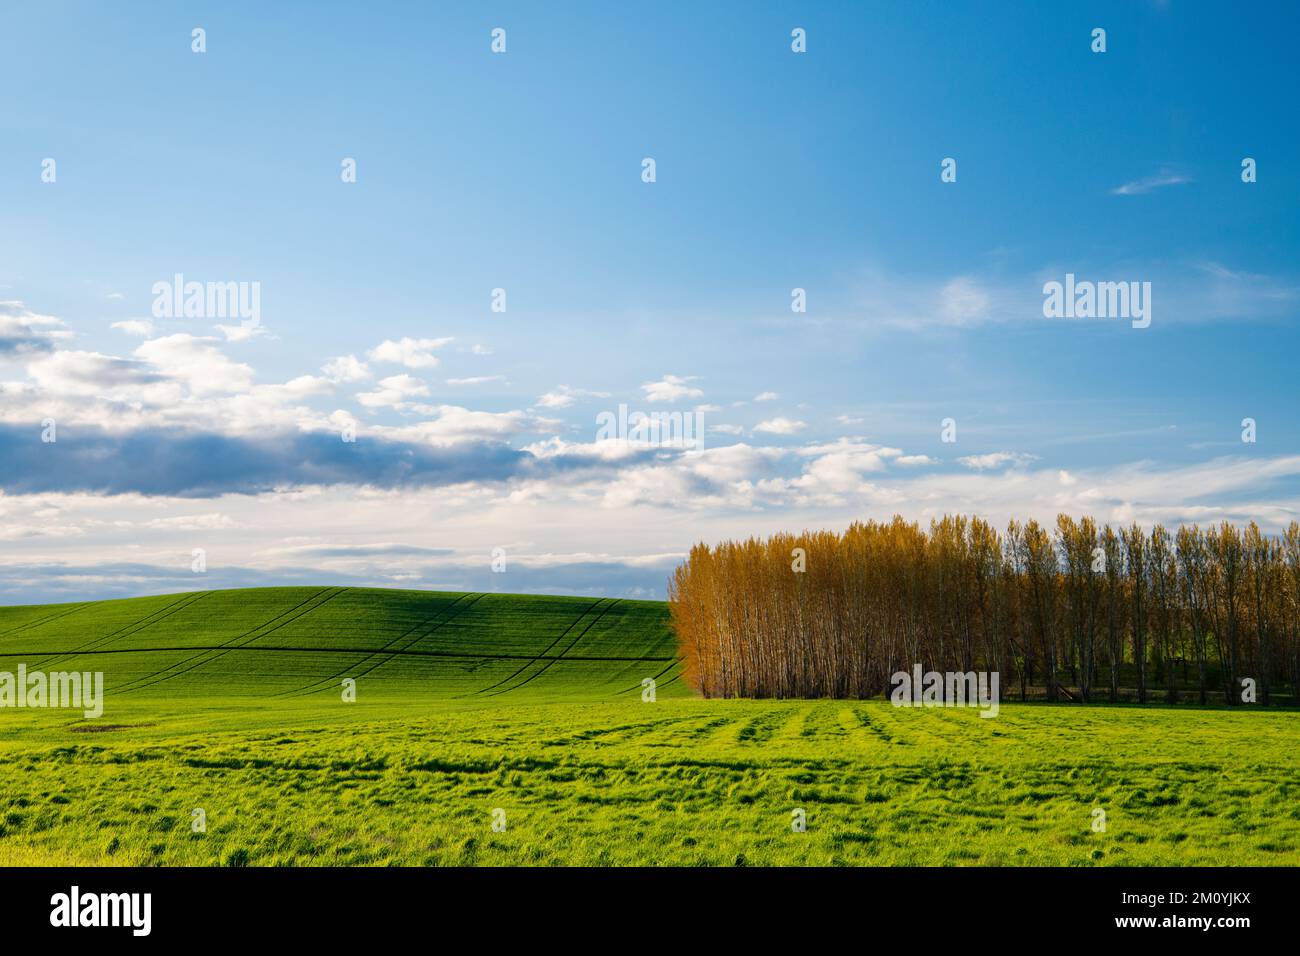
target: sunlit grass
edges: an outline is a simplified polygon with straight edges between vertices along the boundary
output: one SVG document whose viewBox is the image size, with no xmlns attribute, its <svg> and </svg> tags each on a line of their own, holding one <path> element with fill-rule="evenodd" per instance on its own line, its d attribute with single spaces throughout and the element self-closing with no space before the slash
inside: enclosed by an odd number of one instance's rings
<svg viewBox="0 0 1300 956">
<path fill-rule="evenodd" d="M 491 597 L 498 611 L 464 619 L 454 639 L 435 629 L 413 646 L 518 654 L 522 660 L 391 658 L 371 654 L 229 653 L 139 694 L 111 691 L 143 676 L 147 653 L 110 678 L 104 716 L 95 722 L 67 710 L 0 710 L 0 864 L 353 865 L 859 865 L 868 864 L 1251 865 L 1300 864 L 1300 714 L 1278 710 L 1003 704 L 997 718 L 981 718 L 976 710 L 895 708 L 886 702 L 702 700 L 685 696 L 670 664 L 655 702 L 642 701 L 639 675 L 663 666 L 663 606 L 631 603 L 601 611 L 591 600 Z M 280 632 L 276 640 L 314 647 L 345 640 L 382 648 L 414 622 L 436 619 L 439 608 L 412 597 L 402 613 L 363 591 L 370 618 L 340 596 Z M 78 636 L 74 614 L 50 631 L 33 628 L 0 636 L 4 652 L 70 650 L 105 635 L 89 626 Z M 249 617 L 236 628 L 215 617 L 216 636 L 193 617 L 173 622 L 164 639 L 206 647 L 278 613 L 279 603 L 243 599 Z M 559 643 L 574 660 L 551 664 L 541 650 L 595 619 L 585 638 Z M 337 675 L 375 666 L 358 679 L 357 702 L 344 703 Z M 146 625 L 118 641 L 164 646 Z M 84 653 L 44 665 L 53 668 L 98 666 Z M 150 604 L 117 616 L 111 630 L 154 611 Z M 177 664 L 174 651 L 152 659 L 155 674 Z M 790 828 L 795 808 L 806 812 L 807 832 Z M 1106 811 L 1106 832 L 1093 832 L 1095 807 Z M 206 833 L 191 830 L 196 807 L 206 814 Z M 493 832 L 493 809 L 505 811 L 506 830 Z M 319 693 L 285 694 L 325 678 Z"/>
</svg>

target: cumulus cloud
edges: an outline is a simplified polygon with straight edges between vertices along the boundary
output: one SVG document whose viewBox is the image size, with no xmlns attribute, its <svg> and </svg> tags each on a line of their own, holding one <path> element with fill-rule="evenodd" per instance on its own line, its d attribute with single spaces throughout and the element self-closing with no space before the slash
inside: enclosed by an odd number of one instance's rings
<svg viewBox="0 0 1300 956">
<path fill-rule="evenodd" d="M 112 323 L 110 327 L 131 336 L 140 337 L 147 337 L 153 334 L 154 328 L 152 321 L 141 319 L 131 319 Z"/>
<path fill-rule="evenodd" d="M 603 464 L 653 460 L 660 456 L 660 448 L 624 438 L 607 438 L 589 442 L 570 442 L 554 435 L 546 439 L 523 446 L 523 450 L 539 460 L 559 465 L 567 470 Z"/>
<path fill-rule="evenodd" d="M 643 383 L 641 387 L 647 399 L 653 402 L 665 402 L 670 403 L 689 398 L 703 398 L 704 392 L 697 387 L 689 386 L 689 382 L 696 380 L 695 376 L 682 377 L 666 373 L 659 381 Z"/>
<path fill-rule="evenodd" d="M 571 387 L 567 385 L 559 385 L 553 390 L 539 397 L 537 405 L 543 408 L 561 409 L 572 406 L 578 399 L 586 397 L 609 398 L 609 393 L 592 391 Z"/>
<path fill-rule="evenodd" d="M 401 408 L 406 407 L 410 398 L 428 396 L 429 392 L 428 386 L 422 381 L 404 373 L 379 380 L 377 391 L 358 393 L 356 397 L 360 403 L 368 408 L 381 408 L 386 407 Z"/>
<path fill-rule="evenodd" d="M 354 355 L 349 354 L 331 359 L 322 366 L 321 370 L 326 377 L 332 381 L 340 383 L 351 383 L 365 380 L 369 378 L 371 374 L 369 367 Z"/>
<path fill-rule="evenodd" d="M 228 392 L 247 391 L 253 385 L 253 371 L 250 366 L 230 360 L 214 343 L 218 340 L 181 333 L 170 335 L 148 340 L 135 349 L 134 355 L 153 366 L 169 378 L 184 383 L 193 394 L 199 396 Z"/>
<path fill-rule="evenodd" d="M 166 382 L 168 378 L 144 361 L 125 359 L 94 352 L 78 351 L 57 351 L 31 362 L 28 366 L 29 377 L 42 389 L 68 396 L 91 396 L 116 393 L 131 397 L 141 388 Z"/>
<path fill-rule="evenodd" d="M 59 343 L 72 337 L 72 333 L 64 327 L 64 322 L 54 317 L 35 313 L 27 309 L 21 301 L 0 301 L 0 356 L 21 356 L 53 350 Z"/>
<path fill-rule="evenodd" d="M 442 445 L 481 441 L 504 441 L 520 433 L 551 428 L 559 424 L 551 420 L 537 418 L 519 410 L 496 412 L 469 409 L 461 406 L 416 404 L 411 406 L 412 410 L 427 417 L 423 421 L 407 425 L 384 428 L 382 434 L 405 441 Z"/>
<path fill-rule="evenodd" d="M 385 340 L 368 352 L 368 356 L 372 361 L 400 365 L 415 369 L 434 368 L 440 363 L 434 352 L 452 342 L 453 337 L 435 338 L 415 338 L 405 337 L 399 340 Z"/>
<path fill-rule="evenodd" d="M 755 433 L 764 433 L 778 435 L 791 435 L 807 429 L 807 425 L 805 422 L 784 417 L 777 417 L 759 423 L 753 429 Z"/>
<path fill-rule="evenodd" d="M 221 332 L 227 342 L 233 343 L 246 341 L 260 335 L 266 334 L 266 328 L 260 325 L 239 325 L 235 326 L 223 324 L 217 324 L 216 329 Z"/>
</svg>

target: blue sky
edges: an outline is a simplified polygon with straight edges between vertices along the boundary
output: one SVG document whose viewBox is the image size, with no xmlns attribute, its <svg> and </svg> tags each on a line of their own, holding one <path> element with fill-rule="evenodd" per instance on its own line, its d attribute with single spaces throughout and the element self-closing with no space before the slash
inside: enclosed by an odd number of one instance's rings
<svg viewBox="0 0 1300 956">
<path fill-rule="evenodd" d="M 667 571 L 694 540 L 966 509 L 995 517 L 1089 510 L 1104 521 L 1258 520 L 1272 529 L 1297 515 L 1300 442 L 1293 386 L 1300 298 L 1294 6 L 1171 3 L 659 4 L 644 10 L 609 4 L 243 4 L 34 4 L 0 14 L 0 301 L 0 569 L 0 598 L 15 601 L 294 580 L 660 595 Z M 190 280 L 259 282 L 262 325 L 237 337 L 206 320 L 151 318 L 152 285 L 181 272 Z M 705 408 L 707 451 L 599 448 L 593 418 L 621 402 L 648 410 Z M 1152 321 L 1043 318 L 1042 285 L 1065 277 L 1152 283 Z M 193 547 L 213 555 L 203 581 L 186 584 Z M 484 555 L 498 545 L 513 556 L 506 575 L 489 575 Z M 354 420 L 360 441 L 339 448 L 332 430 Z M 60 422 L 59 442 L 37 443 L 46 415 Z M 349 355 L 365 370 L 343 377 L 330 362 Z M 358 182 L 340 182 L 342 158 L 356 158 Z M 940 420 L 957 420 L 957 443 L 940 442 Z M 1241 182 L 1242 158 L 1257 160 L 1258 182 Z M 791 52 L 792 28 L 807 30 L 807 53 Z M 943 158 L 957 159 L 957 182 L 940 182 Z M 507 312 L 490 311 L 491 289 L 507 290 Z M 206 29 L 207 53 L 191 52 L 192 28 Z M 506 29 L 507 53 L 490 52 L 494 27 Z M 807 290 L 807 313 L 790 311 L 794 287 Z M 1257 420 L 1257 442 L 1241 442 L 1242 418 Z M 657 181 L 641 182 L 642 158 L 655 158 Z M 42 159 L 56 159 L 57 182 L 41 181 Z M 1095 26 L 1106 29 L 1106 52 L 1090 50 Z"/>
</svg>

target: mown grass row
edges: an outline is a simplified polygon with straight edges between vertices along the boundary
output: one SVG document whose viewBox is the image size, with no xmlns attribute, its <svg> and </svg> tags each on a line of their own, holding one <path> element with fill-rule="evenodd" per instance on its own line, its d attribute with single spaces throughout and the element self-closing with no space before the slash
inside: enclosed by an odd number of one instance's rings
<svg viewBox="0 0 1300 956">
<path fill-rule="evenodd" d="M 982 720 L 973 711 L 895 709 L 885 702 L 662 700 L 655 703 L 450 704 L 422 714 L 399 701 L 352 707 L 315 700 L 213 716 L 229 703 L 207 702 L 187 718 L 154 701 L 137 701 L 122 715 L 128 727 L 98 735 L 61 734 L 38 714 L 24 714 L 25 730 L 0 742 L 0 863 L 267 865 L 613 864 L 618 865 L 870 864 L 1253 865 L 1300 863 L 1300 723 L 1286 713 L 1005 705 L 998 720 Z M 793 832 L 790 815 L 798 807 L 806 813 L 807 832 Z M 206 833 L 190 828 L 195 807 L 206 811 Z M 1106 832 L 1093 830 L 1096 808 L 1106 811 Z M 505 811 L 505 831 L 491 829 L 496 808 Z"/>
</svg>

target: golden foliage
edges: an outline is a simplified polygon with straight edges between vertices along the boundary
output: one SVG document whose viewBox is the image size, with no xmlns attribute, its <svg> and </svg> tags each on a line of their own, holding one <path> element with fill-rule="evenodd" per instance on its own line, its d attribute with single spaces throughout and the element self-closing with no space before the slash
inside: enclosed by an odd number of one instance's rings
<svg viewBox="0 0 1300 956">
<path fill-rule="evenodd" d="M 1300 528 L 1295 523 L 1277 540 L 1264 536 L 1253 522 L 1244 532 L 1226 523 L 1206 531 L 1100 527 L 1093 519 L 1060 515 L 1054 533 L 1033 521 L 1011 523 L 1002 535 L 980 518 L 947 515 L 926 529 L 900 518 L 855 523 L 841 534 L 824 530 L 695 546 L 669 582 L 669 604 L 686 660 L 686 679 L 709 697 L 868 697 L 887 692 L 891 675 L 919 664 L 928 670 L 999 670 L 1005 695 L 1018 682 L 1020 694 L 1090 700 L 1104 664 L 1110 700 L 1121 699 L 1130 685 L 1139 701 L 1157 684 L 1175 701 L 1181 685 L 1194 687 L 1203 702 L 1215 684 L 1229 703 L 1239 702 L 1242 676 L 1253 679 L 1263 703 L 1286 682 L 1294 690 L 1300 669 Z"/>
</svg>

